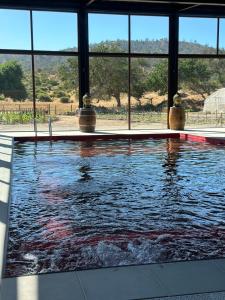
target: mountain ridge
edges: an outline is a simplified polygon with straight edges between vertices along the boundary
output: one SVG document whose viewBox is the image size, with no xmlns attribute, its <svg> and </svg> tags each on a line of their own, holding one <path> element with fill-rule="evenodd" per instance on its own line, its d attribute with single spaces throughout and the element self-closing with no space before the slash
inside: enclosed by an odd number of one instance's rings
<svg viewBox="0 0 225 300">
<path fill-rule="evenodd" d="M 145 39 L 147 40 L 135 40 L 131 41 L 131 49 L 132 53 L 136 53 L 147 54 L 145 53 L 154 54 L 168 54 L 168 39 L 151 40 Z M 179 44 L 179 54 L 216 54 L 216 49 L 212 47 L 206 45 L 202 45 L 196 42 L 192 42 L 181 41 Z M 55 69 L 66 60 L 68 57 L 50 55 L 39 55 L 35 57 L 35 61 L 36 69 L 49 70 Z M 103 45 L 107 47 L 114 46 L 119 52 L 123 53 L 127 53 L 128 47 L 128 41 L 122 40 L 117 40 L 115 41 L 107 41 L 99 43 L 89 45 L 90 53 L 95 51 L 99 51 L 100 46 Z M 0 54 L 0 63 L 3 63 L 9 60 L 16 60 L 20 62 L 24 70 L 27 71 L 31 70 L 31 55 L 9 54 Z M 77 51 L 77 48 L 68 48 L 61 51 L 70 52 Z M 222 49 L 223 53 L 225 51 Z"/>
</svg>

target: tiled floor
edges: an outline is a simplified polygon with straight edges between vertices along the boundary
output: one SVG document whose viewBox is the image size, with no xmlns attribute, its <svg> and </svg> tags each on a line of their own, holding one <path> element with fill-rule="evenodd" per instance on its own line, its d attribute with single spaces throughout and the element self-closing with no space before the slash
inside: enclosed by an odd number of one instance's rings
<svg viewBox="0 0 225 300">
<path fill-rule="evenodd" d="M 147 134 L 161 134 L 178 133 L 182 133 L 192 135 L 208 137 L 217 138 L 225 138 L 225 128 L 209 128 L 205 129 L 190 129 L 182 131 L 177 131 L 165 129 L 161 130 L 157 129 L 153 130 L 113 130 L 101 131 L 97 131 L 94 133 L 84 133 L 77 130 L 75 131 L 71 130 L 61 131 L 55 131 L 53 132 L 53 136 L 84 136 L 109 135 L 107 134 L 115 135 L 119 135 L 124 134 L 128 135 Z M 1 131 L 0 134 L 2 135 L 14 137 L 20 137 L 20 136 L 24 137 L 35 136 L 35 133 L 31 131 L 14 132 L 10 131 L 4 131 L 6 132 Z M 49 135 L 48 131 L 39 131 L 38 133 L 37 131 L 37 136 L 49 136 Z"/>
<path fill-rule="evenodd" d="M 160 298 L 156 298 L 153 300 L 224 300 L 225 298 L 225 292 L 221 292 L 217 293 L 210 293 L 200 294 L 190 295 L 178 296 L 166 297 Z M 147 299 L 149 300 L 151 298 Z"/>
<path fill-rule="evenodd" d="M 1 300 L 69 300 L 73 299 L 80 300 L 114 300 L 137 299 L 162 299 L 167 296 L 170 299 L 190 300 L 195 299 L 225 299 L 225 298 L 218 298 L 225 295 L 221 291 L 225 290 L 225 269 L 220 266 L 225 264 L 225 260 L 216 260 L 173 263 L 111 268 L 74 272 L 46 274 L 35 276 L 27 276 L 7 279 L 3 279 L 1 290 Z M 176 295 L 186 295 L 182 297 L 176 297 Z M 187 294 L 193 294 L 188 297 Z"/>
</svg>

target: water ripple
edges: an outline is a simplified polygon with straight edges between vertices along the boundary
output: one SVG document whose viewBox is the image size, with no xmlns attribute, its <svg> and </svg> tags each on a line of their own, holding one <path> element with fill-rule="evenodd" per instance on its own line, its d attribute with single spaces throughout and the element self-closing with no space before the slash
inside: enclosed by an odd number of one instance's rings
<svg viewBox="0 0 225 300">
<path fill-rule="evenodd" d="M 224 242 L 225 238 L 225 149 L 220 147 L 171 139 L 165 140 L 149 140 L 139 141 L 106 141 L 88 142 L 24 143 L 18 143 L 15 148 L 14 159 L 14 170 L 7 265 L 5 275 L 10 276 L 111 266 L 221 257 L 225 256 Z"/>
</svg>

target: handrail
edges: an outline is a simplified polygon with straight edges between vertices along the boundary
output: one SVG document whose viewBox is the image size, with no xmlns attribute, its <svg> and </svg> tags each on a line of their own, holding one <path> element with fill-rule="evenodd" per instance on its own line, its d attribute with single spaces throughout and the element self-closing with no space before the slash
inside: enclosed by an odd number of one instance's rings
<svg viewBox="0 0 225 300">
<path fill-rule="evenodd" d="M 52 136 L 52 121 L 51 116 L 49 116 L 48 121 L 49 137 L 50 136 Z"/>
<path fill-rule="evenodd" d="M 34 129 L 35 135 L 37 138 L 37 122 L 35 117 L 33 121 L 34 121 Z"/>
</svg>

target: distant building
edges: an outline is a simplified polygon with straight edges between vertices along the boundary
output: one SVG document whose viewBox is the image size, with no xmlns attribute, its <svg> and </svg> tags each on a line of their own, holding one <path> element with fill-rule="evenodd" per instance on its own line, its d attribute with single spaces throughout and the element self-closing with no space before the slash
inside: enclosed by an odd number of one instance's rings
<svg viewBox="0 0 225 300">
<path fill-rule="evenodd" d="M 204 106 L 203 111 L 205 112 L 214 113 L 218 112 L 219 113 L 225 113 L 225 88 L 222 88 L 213 93 L 209 96 L 208 96 L 204 102 Z"/>
</svg>

